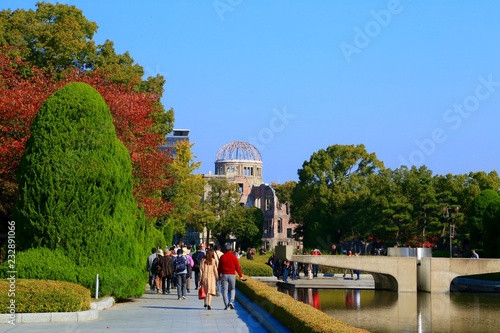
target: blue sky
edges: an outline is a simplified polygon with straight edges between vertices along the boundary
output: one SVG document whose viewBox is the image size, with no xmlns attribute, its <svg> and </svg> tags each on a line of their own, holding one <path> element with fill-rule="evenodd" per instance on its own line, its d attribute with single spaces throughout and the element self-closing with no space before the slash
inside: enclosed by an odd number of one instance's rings
<svg viewBox="0 0 500 333">
<path fill-rule="evenodd" d="M 175 128 L 189 128 L 194 153 L 202 164 L 199 173 L 213 172 L 216 153 L 224 144 L 233 141 L 246 141 L 255 145 L 262 154 L 264 181 L 268 183 L 298 180 L 297 172 L 313 153 L 334 144 L 364 144 L 368 152 L 374 152 L 386 167 L 394 169 L 402 165 L 425 165 L 436 174 L 461 174 L 473 171 L 492 171 L 500 168 L 499 140 L 500 108 L 500 2 L 492 1 L 345 1 L 220 0 L 198 1 L 60 1 L 82 9 L 86 17 L 100 26 L 95 41 L 112 40 L 118 53 L 128 52 L 150 75 L 163 74 L 167 80 L 162 104 L 175 110 Z M 0 4 L 1 9 L 34 8 L 35 1 L 6 0 Z"/>
</svg>

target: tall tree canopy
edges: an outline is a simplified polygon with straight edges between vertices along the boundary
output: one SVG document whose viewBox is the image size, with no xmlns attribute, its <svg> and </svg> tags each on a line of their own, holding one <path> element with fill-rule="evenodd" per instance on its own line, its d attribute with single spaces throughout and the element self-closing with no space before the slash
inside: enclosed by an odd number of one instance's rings
<svg viewBox="0 0 500 333">
<path fill-rule="evenodd" d="M 494 223 L 494 220 L 497 214 L 493 207 L 496 208 L 500 203 L 500 196 L 497 191 L 489 189 L 483 191 L 471 202 L 471 207 L 468 213 L 468 219 L 471 231 L 470 238 L 473 246 L 481 248 L 483 247 L 483 238 L 485 230 L 484 223 L 486 221 L 490 224 Z M 494 203 L 491 207 L 489 206 Z"/>
<path fill-rule="evenodd" d="M 162 218 L 158 220 L 159 227 L 164 229 L 167 242 L 171 242 L 173 234 L 184 235 L 187 226 L 191 225 L 202 231 L 203 226 L 197 223 L 201 208 L 201 199 L 205 185 L 205 181 L 200 174 L 193 174 L 200 166 L 200 162 L 195 162 L 193 154 L 191 149 L 193 145 L 187 141 L 180 140 L 174 145 L 175 156 L 172 162 L 169 166 L 169 171 L 173 177 L 174 181 L 163 194 L 167 202 L 171 202 L 173 206 L 172 212 L 167 219 Z"/>
<path fill-rule="evenodd" d="M 304 237 L 304 247 L 316 247 L 320 243 L 326 244 L 331 242 L 339 232 L 345 235 L 352 235 L 356 225 L 366 217 L 356 214 L 362 210 L 357 206 L 360 198 L 369 195 L 370 191 L 367 185 L 367 177 L 384 169 L 383 163 L 379 161 L 374 153 L 368 153 L 363 145 L 334 145 L 314 153 L 308 161 L 304 162 L 302 168 L 298 171 L 299 181 L 292 194 L 292 214 L 295 220 L 301 224 L 302 228 L 298 235 Z"/>
<path fill-rule="evenodd" d="M 500 197 L 490 203 L 486 209 L 483 215 L 483 226 L 484 230 L 483 237 L 483 257 L 491 257 L 496 258 L 500 257 Z"/>
<path fill-rule="evenodd" d="M 59 74 L 68 70 L 77 69 L 86 71 L 100 69 L 105 69 L 111 73 L 116 81 L 124 83 L 133 82 L 144 75 L 143 68 L 135 63 L 128 53 L 121 55 L 115 53 L 112 42 L 107 39 L 103 45 L 96 45 L 93 38 L 99 26 L 94 22 L 87 20 L 82 11 L 74 6 L 41 2 L 36 2 L 36 10 L 29 10 L 19 9 L 14 11 L 8 10 L 1 10 L 0 15 L 3 23 L 0 27 L 0 46 L 14 46 L 16 56 L 39 68 L 44 68 L 53 75 Z"/>
<path fill-rule="evenodd" d="M 230 237 L 235 237 L 241 242 L 255 246 L 257 241 L 261 239 L 262 235 L 262 227 L 264 220 L 263 214 L 257 207 L 245 208 L 240 204 L 239 199 L 241 194 L 239 190 L 238 184 L 231 183 L 225 178 L 210 178 L 207 183 L 208 191 L 202 203 L 197 220 L 204 226 L 206 226 L 212 237 L 216 239 L 220 244 L 224 244 Z"/>
<path fill-rule="evenodd" d="M 427 230 L 433 231 L 440 230 L 441 224 L 439 220 L 440 209 L 436 195 L 436 189 L 433 185 L 433 181 L 432 172 L 424 166 L 419 168 L 413 167 L 409 169 L 402 167 L 393 171 L 388 169 L 387 171 L 391 184 L 391 188 L 383 193 L 387 199 L 387 205 L 383 211 L 385 218 L 385 223 L 378 226 L 379 230 L 384 230 L 387 237 L 397 243 L 416 245 L 421 245 L 427 241 Z"/>
<path fill-rule="evenodd" d="M 473 172 L 463 175 L 435 175 L 425 166 L 408 168 L 404 166 L 394 170 L 384 168 L 382 162 L 378 161 L 374 154 L 368 154 L 362 145 L 352 146 L 334 145 L 314 153 L 298 172 L 299 181 L 295 187 L 273 184 L 277 189 L 276 193 L 285 198 L 289 188 L 293 188 L 291 199 L 291 207 L 292 219 L 299 224 L 295 229 L 295 238 L 304 240 L 304 246 L 330 248 L 331 242 L 340 242 L 358 239 L 367 241 L 375 240 L 391 246 L 397 242 L 401 245 L 422 246 L 436 245 L 447 250 L 450 237 L 450 223 L 455 227 L 451 235 L 454 246 L 463 251 L 469 248 L 469 236 L 477 243 L 484 235 L 480 230 L 480 226 L 485 223 L 494 230 L 496 224 L 492 222 L 496 216 L 491 207 L 488 222 L 483 221 L 483 211 L 488 205 L 480 205 L 482 210 L 476 215 L 477 207 L 473 200 L 482 190 L 489 189 L 495 192 L 499 191 L 500 181 L 497 172 Z"/>
<path fill-rule="evenodd" d="M 218 240 L 221 245 L 228 239 L 234 225 L 233 219 L 235 214 L 234 211 L 238 209 L 239 205 L 239 197 L 240 195 L 237 184 L 231 183 L 225 178 L 210 178 L 207 184 L 210 189 L 202 204 L 204 206 L 202 209 L 205 213 L 202 219 L 212 236 Z"/>
<path fill-rule="evenodd" d="M 276 197 L 277 197 L 280 204 L 286 204 L 290 205 L 292 200 L 292 196 L 293 190 L 297 184 L 297 182 L 293 181 L 288 181 L 283 184 L 271 183 L 271 187 L 275 190 Z"/>
</svg>

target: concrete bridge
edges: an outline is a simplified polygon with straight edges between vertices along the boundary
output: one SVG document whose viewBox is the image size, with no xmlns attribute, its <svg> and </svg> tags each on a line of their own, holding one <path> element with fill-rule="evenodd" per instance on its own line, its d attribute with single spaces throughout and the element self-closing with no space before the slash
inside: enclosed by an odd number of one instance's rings
<svg viewBox="0 0 500 333">
<path fill-rule="evenodd" d="M 306 255 L 286 255 L 290 260 L 300 262 L 347 269 L 355 269 L 370 273 L 374 278 L 376 289 L 383 289 L 401 292 L 411 292 L 424 291 L 434 293 L 450 293 L 450 286 L 453 279 L 457 277 L 462 276 L 500 272 L 500 259 L 485 259 L 439 258 L 425 257 L 421 258 L 413 257 L 367 256 L 323 255 L 318 256 Z"/>
</svg>

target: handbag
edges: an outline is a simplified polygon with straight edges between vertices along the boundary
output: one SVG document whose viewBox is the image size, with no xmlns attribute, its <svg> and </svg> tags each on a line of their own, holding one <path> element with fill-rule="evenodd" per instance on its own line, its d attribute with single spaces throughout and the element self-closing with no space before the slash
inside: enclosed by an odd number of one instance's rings
<svg viewBox="0 0 500 333">
<path fill-rule="evenodd" d="M 200 288 L 199 287 L 198 298 L 201 300 L 206 298 L 206 293 L 205 288 L 202 284 Z"/>
</svg>

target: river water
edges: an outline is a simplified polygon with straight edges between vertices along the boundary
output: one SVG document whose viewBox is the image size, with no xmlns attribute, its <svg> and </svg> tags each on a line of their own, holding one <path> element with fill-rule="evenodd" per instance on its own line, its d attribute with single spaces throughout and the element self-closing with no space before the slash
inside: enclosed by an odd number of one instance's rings
<svg viewBox="0 0 500 333">
<path fill-rule="evenodd" d="M 500 332 L 500 293 L 476 293 L 454 292 L 447 294 L 413 293 L 400 293 L 391 291 L 347 289 L 307 289 L 283 290 L 279 289 L 294 298 L 317 308 L 329 315 L 351 325 L 363 328 L 375 333 L 406 332 L 442 332 L 465 333 L 478 332 L 485 333 L 489 332 L 496 333 Z"/>
</svg>

